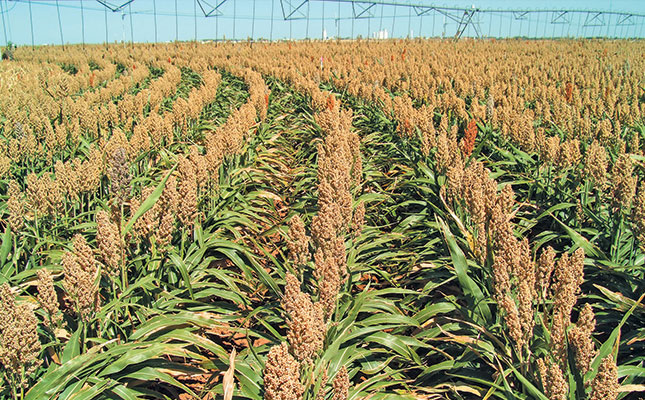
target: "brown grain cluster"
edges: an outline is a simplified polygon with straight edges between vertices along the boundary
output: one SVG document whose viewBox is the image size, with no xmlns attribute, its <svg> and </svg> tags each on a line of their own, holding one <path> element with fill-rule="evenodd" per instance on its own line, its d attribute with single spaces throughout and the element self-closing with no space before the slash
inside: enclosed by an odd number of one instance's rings
<svg viewBox="0 0 645 400">
<path fill-rule="evenodd" d="M 545 358 L 537 359 L 537 366 L 541 381 L 546 394 L 550 400 L 564 400 L 568 399 L 569 387 L 568 383 L 564 377 L 562 369 L 555 363 Z"/>
<path fill-rule="evenodd" d="M 352 232 L 355 236 L 359 236 L 365 224 L 365 216 L 366 210 L 364 201 L 359 201 L 359 202 L 355 209 L 353 213 L 351 227 Z"/>
<path fill-rule="evenodd" d="M 157 228 L 153 233 L 155 244 L 159 250 L 164 251 L 171 243 L 176 223 L 176 215 L 180 200 L 177 190 L 177 184 L 175 176 L 171 175 L 167 181 L 160 199 L 150 211 L 153 217 L 156 217 L 156 224 Z"/>
<path fill-rule="evenodd" d="M 53 279 L 48 269 L 44 268 L 37 271 L 38 281 L 37 287 L 38 293 L 38 301 L 43 309 L 47 312 L 48 317 L 45 321 L 45 325 L 53 329 L 55 327 L 59 325 L 62 321 L 62 317 L 60 314 L 58 298 L 53 282 Z"/>
<path fill-rule="evenodd" d="M 14 233 L 20 232 L 24 228 L 25 205 L 25 200 L 17 182 L 11 179 L 8 186 L 8 197 L 7 201 L 8 221 L 11 228 Z"/>
<path fill-rule="evenodd" d="M 344 236 L 350 227 L 353 215 L 352 204 L 352 173 L 357 155 L 353 154 L 358 149 L 350 144 L 355 133 L 351 132 L 351 113 L 341 110 L 339 103 L 330 94 L 327 107 L 316 115 L 316 120 L 324 133 L 324 140 L 318 147 L 318 213 L 312 220 L 311 230 L 316 249 L 314 254 L 315 276 L 318 281 L 319 298 L 327 317 L 333 312 L 341 284 L 347 273 L 346 255 Z"/>
<path fill-rule="evenodd" d="M 70 163 L 66 163 L 59 160 L 55 163 L 54 168 L 56 179 L 63 194 L 66 198 L 73 201 L 77 199 L 81 191 L 81 178 L 79 175 L 79 171 L 81 168 L 81 163 L 80 159 L 74 159 L 74 161 Z"/>
<path fill-rule="evenodd" d="M 198 194 L 197 177 L 194 164 L 187 158 L 182 155 L 178 160 L 178 166 L 179 182 L 177 185 L 177 194 L 181 200 L 178 204 L 177 211 L 177 216 L 180 223 L 185 227 L 189 229 L 193 226 L 197 216 L 198 204 Z"/>
<path fill-rule="evenodd" d="M 553 248 L 550 246 L 543 250 L 537 262 L 536 290 L 541 299 L 546 300 L 549 296 L 549 292 L 552 274 L 555 267 L 555 258 L 556 254 Z"/>
<path fill-rule="evenodd" d="M 618 390 L 620 386 L 618 382 L 618 371 L 615 360 L 611 354 L 602 360 L 597 373 L 591 384 L 592 390 L 588 400 L 615 400 L 618 394 Z"/>
<path fill-rule="evenodd" d="M 566 363 L 567 352 L 565 335 L 568 327 L 571 322 L 571 314 L 583 281 L 583 265 L 585 256 L 584 251 L 580 248 L 570 256 L 566 253 L 561 256 L 555 267 L 552 286 L 553 306 L 551 328 L 551 348 L 554 356 L 562 366 Z"/>
<path fill-rule="evenodd" d="M 119 226 L 111 219 L 109 214 L 105 211 L 101 210 L 96 214 L 97 232 L 97 241 L 99 250 L 103 263 L 106 268 L 105 272 L 112 278 L 118 276 L 124 263 L 125 251 L 125 246 L 121 237 Z"/>
<path fill-rule="evenodd" d="M 117 147 L 112 153 L 109 158 L 108 175 L 110 182 L 110 192 L 112 197 L 116 200 L 116 204 L 120 206 L 126 202 L 129 198 L 131 193 L 131 180 L 130 165 L 126 148 L 122 147 Z"/>
<path fill-rule="evenodd" d="M 98 264 L 94 257 L 93 251 L 82 235 L 78 234 L 73 237 L 73 250 L 64 253 L 61 261 L 64 275 L 63 286 L 70 297 L 80 318 L 86 321 L 90 319 L 94 312 L 98 310 L 99 306 L 98 279 L 99 271 Z"/>
<path fill-rule="evenodd" d="M 578 318 L 578 321 L 568 334 L 568 339 L 569 343 L 573 348 L 575 356 L 576 365 L 583 376 L 589 371 L 591 363 L 596 354 L 596 352 L 592 337 L 596 324 L 595 317 L 592 309 L 589 304 L 585 304 Z"/>
<path fill-rule="evenodd" d="M 311 360 L 322 348 L 326 329 L 326 325 L 324 319 L 324 313 L 320 303 L 313 303 L 309 295 L 300 291 L 300 281 L 293 275 L 289 273 L 286 276 L 285 292 L 282 301 L 282 305 L 288 316 L 287 323 L 288 330 L 287 337 L 292 352 L 300 362 Z"/>
<path fill-rule="evenodd" d="M 45 174 L 39 177 L 34 173 L 27 175 L 26 184 L 27 184 L 26 195 L 29 206 L 40 216 L 50 216 L 58 212 L 62 205 L 62 194 L 57 183 L 49 174 Z"/>
<path fill-rule="evenodd" d="M 637 183 L 637 177 L 633 176 L 633 172 L 634 168 L 632 160 L 628 154 L 622 154 L 615 163 L 612 169 L 612 204 L 615 210 L 619 210 L 629 211 L 635 194 Z"/>
<path fill-rule="evenodd" d="M 294 263 L 298 265 L 302 265 L 307 264 L 310 258 L 309 249 L 309 238 L 306 233 L 305 226 L 302 220 L 298 215 L 294 215 L 289 221 L 289 230 L 288 234 L 289 238 L 287 244 L 289 251 L 289 256 Z"/>
<path fill-rule="evenodd" d="M 347 370 L 344 365 L 337 373 L 332 382 L 333 391 L 334 395 L 333 394 L 332 400 L 347 400 L 350 384 L 349 378 Z"/>
<path fill-rule="evenodd" d="M 645 249 L 645 183 L 641 183 L 636 197 L 634 203 L 634 208 L 631 215 L 632 225 L 636 236 L 639 242 L 641 249 Z"/>
<path fill-rule="evenodd" d="M 300 363 L 289 354 L 287 343 L 282 343 L 271 348 L 268 354 L 264 371 L 264 400 L 298 400 L 302 399 L 304 388 L 300 381 Z"/>
<path fill-rule="evenodd" d="M 586 151 L 585 158 L 585 173 L 588 179 L 590 179 L 596 184 L 601 186 L 605 184 L 608 165 L 608 162 L 605 148 L 598 143 L 598 141 L 593 141 Z"/>
<path fill-rule="evenodd" d="M 450 192 L 456 200 L 463 202 L 471 217 L 474 224 L 481 224 L 486 223 L 491 216 L 494 207 L 497 194 L 497 185 L 495 181 L 490 178 L 490 171 L 486 168 L 482 162 L 474 161 L 461 173 L 453 173 L 449 180 Z"/>
<path fill-rule="evenodd" d="M 0 287 L 0 363 L 11 380 L 10 384 L 26 389 L 29 377 L 41 364 L 40 356 L 41 344 L 38 338 L 37 327 L 37 320 L 31 308 L 26 304 L 18 304 L 8 284 L 4 283 Z"/>
</svg>

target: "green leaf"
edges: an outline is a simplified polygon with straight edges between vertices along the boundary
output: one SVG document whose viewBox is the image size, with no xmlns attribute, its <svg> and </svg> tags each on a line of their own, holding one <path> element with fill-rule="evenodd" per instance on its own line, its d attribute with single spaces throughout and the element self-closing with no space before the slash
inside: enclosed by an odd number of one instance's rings
<svg viewBox="0 0 645 400">
<path fill-rule="evenodd" d="M 125 400 L 137 400 L 141 398 L 136 391 L 128 388 L 122 385 L 118 385 L 109 390 L 121 398 Z"/>
<path fill-rule="evenodd" d="M 390 334 L 385 332 L 377 332 L 371 335 L 370 335 L 363 340 L 366 342 L 375 342 L 380 344 L 389 350 L 392 350 L 407 360 L 415 363 L 418 365 L 423 365 L 417 353 L 410 348 L 404 341 L 404 337 Z"/>
<path fill-rule="evenodd" d="M 97 374 L 97 376 L 102 377 L 118 373 L 126 368 L 136 364 L 147 362 L 163 355 L 169 356 L 173 355 L 178 356 L 189 356 L 189 352 L 183 348 L 184 346 L 180 345 L 160 343 L 153 343 L 153 344 L 140 348 L 133 348 L 113 362 Z"/>
<path fill-rule="evenodd" d="M 176 164 L 168 171 L 166 175 L 151 194 L 144 200 L 130 220 L 127 223 L 122 233 L 124 238 L 133 226 L 139 217 L 140 217 L 146 212 L 151 209 L 158 200 L 163 192 L 166 184 L 169 178 L 177 166 Z"/>
<path fill-rule="evenodd" d="M 0 248 L 0 265 L 4 265 L 6 261 L 12 246 L 12 234 L 11 230 L 7 224 L 4 235 L 3 234 L 2 244 Z"/>
<path fill-rule="evenodd" d="M 90 400 L 102 394 L 109 389 L 110 385 L 115 384 L 105 380 L 101 380 L 99 383 L 92 386 L 87 386 L 82 388 L 69 397 L 70 400 Z"/>
<path fill-rule="evenodd" d="M 158 369 L 150 367 L 144 367 L 134 372 L 129 374 L 123 377 L 130 379 L 154 382 L 157 381 L 163 382 L 174 386 L 180 388 L 184 390 L 193 396 L 198 397 L 192 390 L 169 375 L 162 372 Z"/>
<path fill-rule="evenodd" d="M 627 320 L 632 314 L 636 308 L 641 302 L 645 296 L 644 293 L 635 304 L 626 312 L 618 325 L 614 329 L 607 340 L 602 344 L 597 354 L 592 363 L 590 371 L 588 374 L 591 374 L 590 379 L 593 379 L 597 373 L 600 365 L 603 359 L 613 352 L 615 347 L 617 349 L 619 342 L 620 330 Z M 614 360 L 616 360 L 616 356 L 614 354 Z"/>
<path fill-rule="evenodd" d="M 510 366 L 514 374 L 517 378 L 522 384 L 527 391 L 534 399 L 545 400 L 550 400 L 525 377 L 521 374 L 512 366 Z"/>
<path fill-rule="evenodd" d="M 551 216 L 560 224 L 567 234 L 576 245 L 584 250 L 587 256 L 593 256 L 605 259 L 607 259 L 604 253 L 593 244 L 580 234 L 561 221 L 553 215 Z"/>
<path fill-rule="evenodd" d="M 192 290 L 191 279 L 186 265 L 179 255 L 173 250 L 169 255 L 171 262 L 176 266 L 179 271 L 186 286 L 189 292 L 191 299 L 194 299 L 193 288 Z"/>
<path fill-rule="evenodd" d="M 566 209 L 577 206 L 575 205 L 577 204 L 570 203 L 560 203 L 551 207 L 542 213 L 537 217 L 535 219 L 536 222 L 544 217 L 548 215 L 553 217 L 553 212 Z"/>
<path fill-rule="evenodd" d="M 446 242 L 448 246 L 457 277 L 461 287 L 470 305 L 471 309 L 478 309 L 480 317 L 487 321 L 492 319 L 490 310 L 486 302 L 482 291 L 472 278 L 468 274 L 468 264 L 464 255 L 457 243 L 455 238 L 446 223 L 441 218 L 436 217 L 441 226 Z"/>
<path fill-rule="evenodd" d="M 80 354 L 80 337 L 83 327 L 82 323 L 78 328 L 72 335 L 64 348 L 63 353 L 61 357 L 61 364 L 65 364 L 70 360 Z"/>
</svg>

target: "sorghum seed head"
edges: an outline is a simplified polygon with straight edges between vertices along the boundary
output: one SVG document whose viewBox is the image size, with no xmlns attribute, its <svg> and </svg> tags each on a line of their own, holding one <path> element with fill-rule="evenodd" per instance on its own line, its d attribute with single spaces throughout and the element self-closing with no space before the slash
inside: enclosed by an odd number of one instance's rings
<svg viewBox="0 0 645 400">
<path fill-rule="evenodd" d="M 569 332 L 568 337 L 569 342 L 574 350 L 575 359 L 577 368 L 581 371 L 581 376 L 588 372 L 592 361 L 596 354 L 595 347 L 593 343 L 592 336 L 595 326 L 595 317 L 591 305 L 586 303 L 581 311 L 577 322 L 573 329 Z"/>
<path fill-rule="evenodd" d="M 0 362 L 14 387 L 26 387 L 29 376 L 36 370 L 41 363 L 39 356 L 41 349 L 37 331 L 37 320 L 33 312 L 27 304 L 17 304 L 14 296 L 8 284 L 4 283 L 0 287 Z"/>
<path fill-rule="evenodd" d="M 264 400 L 298 400 L 302 399 L 304 388 L 300 381 L 300 364 L 289 353 L 287 343 L 283 343 L 270 349 L 265 366 L 264 375 Z"/>
<path fill-rule="evenodd" d="M 306 264 L 309 260 L 309 237 L 306 235 L 305 226 L 302 220 L 298 215 L 294 215 L 289 221 L 289 237 L 290 239 L 287 244 L 288 246 L 290 258 L 297 264 Z"/>
<path fill-rule="evenodd" d="M 114 277 L 120 273 L 125 250 L 118 227 L 110 218 L 109 214 L 102 210 L 96 214 L 97 232 L 97 240 L 100 253 L 109 276 Z"/>
<path fill-rule="evenodd" d="M 98 266 L 91 249 L 82 235 L 78 234 L 73 237 L 73 251 L 64 253 L 61 261 L 63 268 L 64 275 L 63 286 L 75 305 L 80 316 L 83 320 L 88 321 L 93 312 L 97 311 L 99 306 L 98 301 L 98 288 L 95 283 L 98 273 Z"/>
<path fill-rule="evenodd" d="M 558 365 L 550 360 L 542 358 L 537 360 L 538 369 L 544 390 L 550 400 L 566 400 L 568 397 L 569 387 L 562 371 Z"/>
<path fill-rule="evenodd" d="M 346 367 L 344 365 L 338 372 L 332 381 L 332 385 L 334 393 L 332 400 L 347 400 L 348 396 L 350 383 L 349 378 Z"/>
<path fill-rule="evenodd" d="M 603 359 L 600 365 L 598 372 L 591 385 L 592 389 L 589 399 L 592 400 L 616 400 L 619 388 L 617 367 L 612 355 L 609 355 Z"/>
<path fill-rule="evenodd" d="M 294 275 L 288 273 L 286 277 L 285 294 L 283 298 L 283 307 L 288 315 L 288 330 L 287 337 L 291 348 L 297 359 L 302 362 L 313 358 L 317 352 L 322 350 L 325 333 L 324 313 L 319 303 L 313 304 L 309 295 L 300 291 L 300 283 Z"/>
<path fill-rule="evenodd" d="M 45 325 L 52 327 L 50 323 L 56 326 L 62 321 L 59 311 L 59 307 L 58 298 L 54 286 L 52 277 L 50 273 L 45 267 L 37 271 L 38 279 L 38 285 L 37 283 L 38 294 L 37 298 L 42 308 L 46 311 L 50 318 L 46 320 Z"/>
</svg>

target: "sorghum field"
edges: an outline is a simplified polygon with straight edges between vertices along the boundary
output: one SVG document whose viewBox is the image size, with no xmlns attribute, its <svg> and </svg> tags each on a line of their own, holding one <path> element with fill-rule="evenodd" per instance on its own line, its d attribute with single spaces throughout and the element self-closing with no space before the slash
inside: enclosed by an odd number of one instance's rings
<svg viewBox="0 0 645 400">
<path fill-rule="evenodd" d="M 645 41 L 412 40 L 380 41 L 123 45 L 19 48 L 0 65 L 0 399 L 257 399 L 278 400 L 415 399 L 636 399 L 645 396 L 645 156 Z"/>
</svg>

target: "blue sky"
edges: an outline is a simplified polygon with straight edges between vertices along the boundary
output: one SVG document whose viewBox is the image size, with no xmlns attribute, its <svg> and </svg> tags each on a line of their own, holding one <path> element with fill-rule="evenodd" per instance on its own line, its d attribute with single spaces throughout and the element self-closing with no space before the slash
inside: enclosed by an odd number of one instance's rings
<svg viewBox="0 0 645 400">
<path fill-rule="evenodd" d="M 352 19 L 353 13 L 361 10 L 360 5 L 353 9 L 351 4 L 328 1 L 311 1 L 301 8 L 310 17 L 292 21 L 284 21 L 280 0 L 227 0 L 220 8 L 221 16 L 205 18 L 196 0 L 135 0 L 120 12 L 112 12 L 94 0 L 82 0 L 83 13 L 80 0 L 58 0 L 58 8 L 55 0 L 31 0 L 31 20 L 33 24 L 33 40 L 35 44 L 58 44 L 63 43 L 79 43 L 84 39 L 86 43 L 103 43 L 107 38 L 109 42 L 126 41 L 144 42 L 182 40 L 202 39 L 245 39 L 249 37 L 281 39 L 320 38 L 325 33 L 327 37 L 351 37 L 373 35 L 387 31 L 388 37 L 425 36 L 453 36 L 458 24 L 445 16 L 434 11 L 424 16 L 417 16 L 414 9 L 408 7 L 374 6 L 365 15 L 370 18 Z M 578 14 L 561 18 L 571 18 L 571 24 L 551 23 L 561 21 L 555 13 L 531 13 L 526 15 L 494 14 L 476 14 L 475 21 L 480 35 L 501 37 L 512 36 L 546 37 L 581 36 L 642 37 L 645 33 L 643 26 L 645 18 L 631 18 L 634 23 L 621 26 L 609 25 L 604 21 L 593 20 L 593 14 Z M 397 0 L 403 3 L 456 7 L 475 7 L 483 9 L 525 9 L 529 10 L 562 9 L 605 10 L 623 11 L 645 14 L 645 1 L 631 0 L 586 0 L 509 1 L 505 0 L 457 1 Z M 10 41 L 17 44 L 31 44 L 30 3 L 26 0 L 0 0 L 3 29 L 0 33 L 0 43 Z M 472 37 L 477 33 L 472 25 L 463 34 Z M 106 0 L 113 4 L 122 4 L 127 0 Z M 204 0 L 211 5 L 222 0 Z M 302 0 L 290 0 L 297 5 Z M 157 29 L 155 34 L 155 7 Z"/>
</svg>

